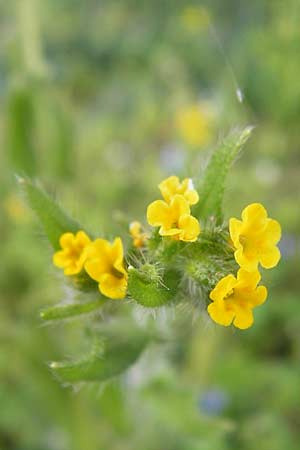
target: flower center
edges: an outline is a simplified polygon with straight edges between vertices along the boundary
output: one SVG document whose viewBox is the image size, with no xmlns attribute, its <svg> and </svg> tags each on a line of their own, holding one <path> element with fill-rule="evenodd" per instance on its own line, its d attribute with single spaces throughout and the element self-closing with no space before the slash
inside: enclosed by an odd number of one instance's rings
<svg viewBox="0 0 300 450">
<path fill-rule="evenodd" d="M 234 296 L 234 290 L 233 288 L 224 296 L 223 300 L 227 300 L 232 297 Z"/>
<path fill-rule="evenodd" d="M 115 277 L 119 279 L 122 279 L 124 276 L 124 274 L 119 271 L 114 267 L 111 267 L 111 274 Z"/>
</svg>

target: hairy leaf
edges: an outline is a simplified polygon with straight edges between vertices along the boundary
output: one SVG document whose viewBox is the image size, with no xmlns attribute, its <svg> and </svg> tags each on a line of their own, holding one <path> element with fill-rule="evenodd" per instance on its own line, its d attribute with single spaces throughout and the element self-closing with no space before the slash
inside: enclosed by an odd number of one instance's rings
<svg viewBox="0 0 300 450">
<path fill-rule="evenodd" d="M 149 273 L 151 268 L 155 273 L 155 267 L 147 265 L 138 270 L 130 267 L 129 271 L 128 290 L 130 296 L 138 303 L 146 307 L 159 307 L 171 301 L 175 296 L 178 283 L 178 274 L 174 271 L 167 271 L 162 278 L 159 274 Z"/>
<path fill-rule="evenodd" d="M 59 320 L 89 313 L 98 309 L 102 307 L 107 299 L 101 298 L 96 300 L 87 302 L 56 305 L 43 310 L 40 314 L 40 317 L 44 320 L 50 321 L 55 320 Z"/>
<path fill-rule="evenodd" d="M 48 239 L 55 250 L 60 248 L 59 243 L 59 239 L 62 234 L 66 232 L 76 232 L 81 229 L 80 225 L 66 214 L 54 200 L 49 196 L 34 182 L 28 178 L 22 178 L 18 178 L 19 183 L 28 203 L 37 215 Z"/>
<path fill-rule="evenodd" d="M 50 367 L 53 373 L 63 382 L 71 383 L 85 381 L 104 381 L 115 376 L 119 375 L 128 369 L 139 357 L 151 339 L 151 335 L 129 323 L 125 328 L 120 324 L 119 328 L 113 327 L 102 334 L 103 346 L 99 346 L 99 342 L 89 356 L 78 362 L 70 362 L 65 363 L 55 362 L 51 363 Z"/>
<path fill-rule="evenodd" d="M 225 188 L 226 179 L 231 166 L 239 152 L 250 136 L 253 127 L 247 127 L 241 131 L 236 131 L 227 136 L 220 146 L 213 153 L 204 174 L 203 181 L 199 184 L 198 189 L 200 200 L 198 204 L 193 207 L 193 215 L 202 220 L 206 220 L 211 217 L 215 219 L 217 224 L 222 223 L 223 217 L 222 206 Z"/>
</svg>

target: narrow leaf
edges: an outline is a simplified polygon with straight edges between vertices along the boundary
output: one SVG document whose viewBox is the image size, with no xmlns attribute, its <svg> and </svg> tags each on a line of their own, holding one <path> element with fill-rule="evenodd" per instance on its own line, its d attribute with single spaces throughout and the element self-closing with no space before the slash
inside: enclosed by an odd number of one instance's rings
<svg viewBox="0 0 300 450">
<path fill-rule="evenodd" d="M 40 316 L 43 320 L 49 321 L 64 319 L 89 313 L 98 309 L 102 307 L 106 301 L 104 298 L 100 298 L 100 299 L 88 302 L 80 303 L 76 303 L 61 305 L 57 305 L 53 306 L 41 311 Z"/>
<path fill-rule="evenodd" d="M 236 131 L 226 137 L 221 146 L 216 149 L 212 155 L 204 174 L 203 180 L 199 185 L 198 191 L 199 191 L 200 200 L 198 204 L 193 207 L 193 214 L 201 220 L 205 220 L 211 217 L 215 218 L 217 224 L 222 223 L 223 217 L 222 206 L 227 176 L 231 166 L 236 157 L 250 136 L 253 128 L 251 127 L 247 127 L 241 131 Z"/>
<path fill-rule="evenodd" d="M 56 250 L 60 248 L 59 243 L 59 239 L 62 234 L 66 232 L 76 232 L 81 228 L 79 224 L 67 215 L 53 199 L 49 196 L 34 182 L 28 178 L 20 178 L 19 176 L 18 181 L 25 196 L 28 203 L 37 215 L 40 221 L 46 235 L 54 249 Z"/>
<path fill-rule="evenodd" d="M 54 362 L 50 364 L 51 371 L 63 382 L 71 383 L 85 381 L 103 381 L 120 374 L 127 370 L 136 361 L 143 351 L 150 340 L 150 336 L 141 330 L 136 328 L 131 328 L 130 332 L 126 332 L 126 328 L 121 328 L 117 334 L 113 336 L 108 335 L 103 339 L 104 347 L 99 350 L 99 345 L 97 351 L 93 351 L 88 357 L 81 361 L 73 363 L 68 363 Z"/>
</svg>

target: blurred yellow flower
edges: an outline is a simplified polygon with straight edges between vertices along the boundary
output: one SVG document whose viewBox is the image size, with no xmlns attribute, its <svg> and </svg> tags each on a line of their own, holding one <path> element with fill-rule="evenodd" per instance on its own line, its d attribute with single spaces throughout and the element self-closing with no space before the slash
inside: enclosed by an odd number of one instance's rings
<svg viewBox="0 0 300 450">
<path fill-rule="evenodd" d="M 85 269 L 89 276 L 99 283 L 99 289 L 102 294 L 112 299 L 122 299 L 125 297 L 127 289 L 127 272 L 124 265 L 124 258 L 123 245 L 121 240 L 118 236 L 112 244 L 106 240 L 102 239 L 96 239 L 87 249 L 88 258 L 85 264 Z"/>
<path fill-rule="evenodd" d="M 200 147 L 205 145 L 209 142 L 211 135 L 211 120 L 206 110 L 203 107 L 203 111 L 197 103 L 196 105 L 191 105 L 183 109 L 177 113 L 175 123 L 177 129 L 180 137 L 186 144 L 192 147 Z"/>
<path fill-rule="evenodd" d="M 139 248 L 143 247 L 147 239 L 147 238 L 146 234 L 142 232 L 142 227 L 141 223 L 137 221 L 134 221 L 130 223 L 129 227 L 129 231 L 133 240 L 133 245 L 138 248 Z"/>
<path fill-rule="evenodd" d="M 21 201 L 18 197 L 18 196 L 14 194 L 10 194 L 4 199 L 3 206 L 9 218 L 18 223 L 19 222 L 26 222 L 29 218 L 28 210 L 26 209 Z"/>
<path fill-rule="evenodd" d="M 230 235 L 235 248 L 235 259 L 240 266 L 249 271 L 256 271 L 259 262 L 263 267 L 268 269 L 274 267 L 278 264 L 280 257 L 280 252 L 276 245 L 279 241 L 281 237 L 281 229 L 280 225 L 277 221 L 267 217 L 267 212 L 263 206 L 257 202 L 246 207 L 242 213 L 242 221 L 231 217 L 229 224 Z"/>
<path fill-rule="evenodd" d="M 63 234 L 60 238 L 60 245 L 62 249 L 56 252 L 53 256 L 53 261 L 54 265 L 60 268 L 64 268 L 64 275 L 74 275 L 79 273 L 82 269 L 86 260 L 87 255 L 85 250 L 91 241 L 84 231 L 79 231 L 75 234 L 68 232 Z"/>
<path fill-rule="evenodd" d="M 200 225 L 197 219 L 190 215 L 190 206 L 186 199 L 181 195 L 176 194 L 172 199 L 169 204 L 162 200 L 153 201 L 147 208 L 147 217 L 148 223 L 152 226 L 160 226 L 159 234 L 162 236 L 169 236 L 173 239 L 188 242 L 192 242 L 196 240 L 200 232 Z"/>
<path fill-rule="evenodd" d="M 182 195 L 187 201 L 190 205 L 194 205 L 199 201 L 199 197 L 197 191 L 195 190 L 191 179 L 187 178 L 181 182 L 177 176 L 170 176 L 159 184 L 159 188 L 164 199 L 168 204 L 176 194 Z"/>
<path fill-rule="evenodd" d="M 237 279 L 231 274 L 221 279 L 216 286 L 210 293 L 210 297 L 212 301 L 207 308 L 210 317 L 217 323 L 224 326 L 229 326 L 231 323 L 238 328 L 243 329 L 249 328 L 254 322 L 253 313 L 253 308 L 264 303 L 267 297 L 267 290 L 265 286 L 257 286 L 261 278 L 259 271 L 248 272 L 244 269 L 240 269 L 237 274 Z"/>
<path fill-rule="evenodd" d="M 210 22 L 210 17 L 207 9 L 203 7 L 199 6 L 189 6 L 184 9 L 182 13 L 181 17 L 183 24 L 187 30 L 194 32 L 200 29 L 205 29 L 209 26 Z"/>
</svg>

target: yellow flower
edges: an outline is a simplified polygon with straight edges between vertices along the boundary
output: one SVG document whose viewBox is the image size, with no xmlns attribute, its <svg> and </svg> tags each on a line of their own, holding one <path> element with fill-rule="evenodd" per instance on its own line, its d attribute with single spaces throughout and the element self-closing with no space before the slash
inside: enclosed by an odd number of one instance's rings
<svg viewBox="0 0 300 450">
<path fill-rule="evenodd" d="M 200 29 L 207 29 L 210 23 L 210 18 L 209 13 L 206 8 L 199 6 L 189 6 L 184 9 L 181 17 L 183 24 L 187 30 L 192 31 L 190 32 L 197 31 Z"/>
<path fill-rule="evenodd" d="M 196 240 L 200 232 L 200 226 L 197 219 L 190 215 L 190 208 L 186 199 L 181 195 L 176 195 L 174 196 L 169 204 L 164 201 L 160 200 L 155 201 L 148 206 L 147 213 L 147 219 L 149 224 L 153 226 L 160 226 L 159 234 L 162 236 L 169 236 L 173 239 L 189 242 L 192 242 Z"/>
<path fill-rule="evenodd" d="M 198 105 L 196 104 L 187 107 L 178 112 L 176 118 L 176 127 L 180 136 L 182 140 L 192 147 L 197 147 L 206 145 L 209 141 L 211 137 L 211 120 L 208 113 L 204 108 L 200 109 Z"/>
<path fill-rule="evenodd" d="M 242 221 L 232 218 L 229 223 L 230 235 L 235 248 L 235 259 L 240 266 L 249 271 L 256 270 L 259 262 L 265 268 L 272 268 L 278 264 L 280 257 L 280 252 L 276 245 L 281 237 L 281 229 L 280 225 L 277 221 L 267 217 L 267 212 L 263 206 L 257 202 L 246 207 L 242 213 Z"/>
<path fill-rule="evenodd" d="M 142 226 L 140 222 L 136 221 L 132 222 L 131 222 L 129 226 L 129 230 L 133 240 L 133 245 L 138 248 L 143 247 L 147 238 L 146 234 L 142 232 Z"/>
<path fill-rule="evenodd" d="M 164 199 L 169 204 L 175 194 L 179 194 L 184 196 L 184 197 L 190 205 L 194 205 L 199 201 L 199 197 L 197 191 L 195 190 L 191 179 L 187 178 L 181 182 L 177 176 L 170 176 L 159 184 L 159 188 Z"/>
<path fill-rule="evenodd" d="M 231 274 L 221 279 L 216 286 L 210 293 L 211 302 L 207 309 L 210 316 L 216 323 L 225 326 L 229 326 L 232 322 L 237 328 L 244 329 L 249 328 L 253 323 L 253 308 L 264 303 L 267 296 L 267 290 L 265 286 L 256 286 L 261 278 L 258 271 L 248 272 L 244 269 L 240 269 L 236 278 Z"/>
<path fill-rule="evenodd" d="M 91 242 L 89 238 L 84 231 L 79 231 L 75 234 L 68 232 L 63 234 L 60 238 L 59 242 L 62 249 L 56 252 L 53 256 L 53 261 L 54 265 L 60 268 L 64 268 L 64 275 L 74 275 L 79 273 L 82 269 L 86 260 L 86 248 Z"/>
<path fill-rule="evenodd" d="M 112 299 L 121 299 L 125 297 L 127 288 L 127 272 L 124 266 L 123 247 L 121 239 L 117 237 L 112 244 L 106 240 L 102 239 L 97 239 L 88 247 L 88 258 L 85 264 L 85 269 L 91 278 L 95 280 L 99 283 L 99 289 L 102 294 Z"/>
</svg>

